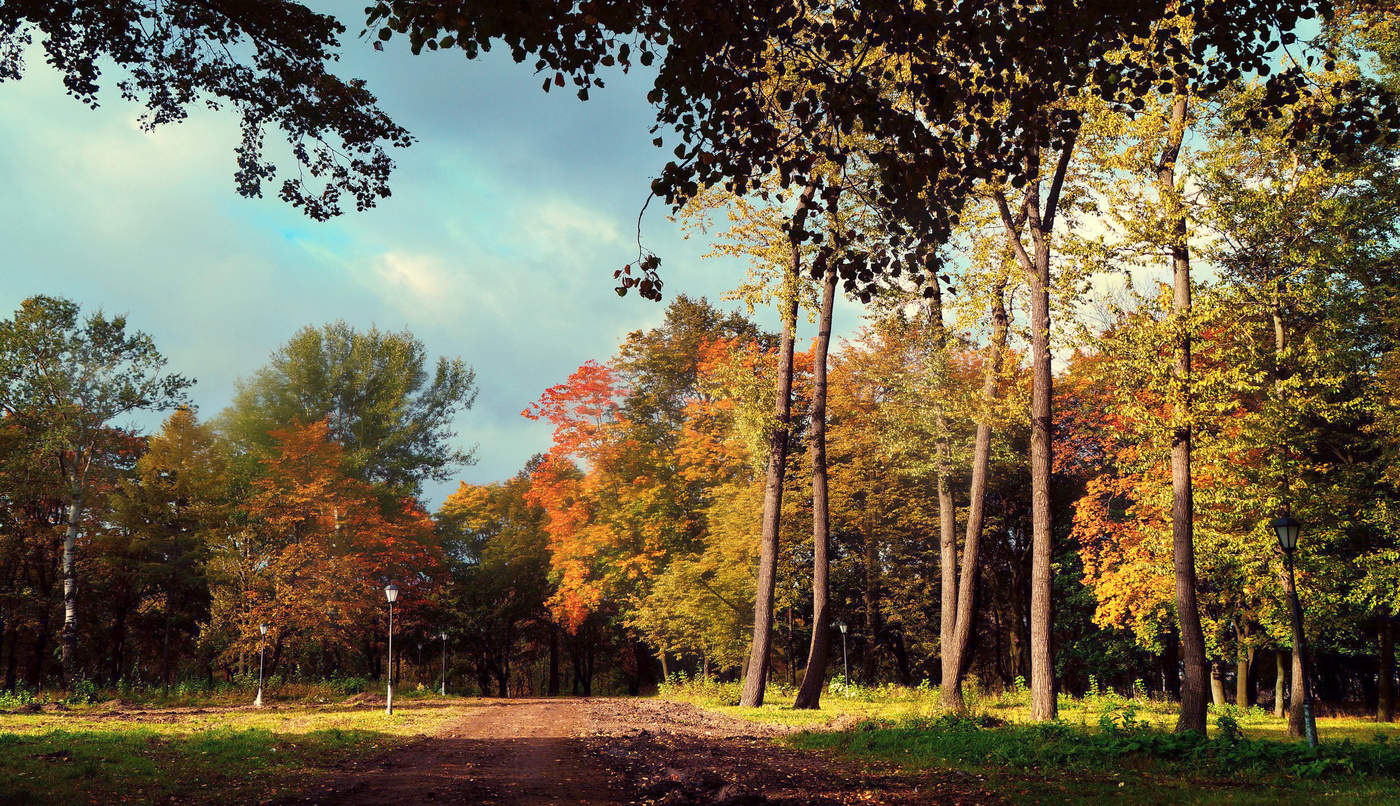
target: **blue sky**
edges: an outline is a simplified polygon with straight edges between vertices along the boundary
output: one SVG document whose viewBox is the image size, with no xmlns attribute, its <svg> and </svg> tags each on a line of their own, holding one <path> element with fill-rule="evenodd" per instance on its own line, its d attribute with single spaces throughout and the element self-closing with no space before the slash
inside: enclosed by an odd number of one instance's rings
<svg viewBox="0 0 1400 806">
<path fill-rule="evenodd" d="M 458 53 L 411 56 L 401 41 L 381 53 L 352 36 L 360 27 L 351 19 L 340 73 L 365 78 L 387 111 L 420 139 L 411 149 L 397 151 L 392 197 L 373 210 L 317 224 L 274 199 L 244 200 L 233 189 L 235 122 L 228 114 L 197 112 L 189 121 L 146 134 L 135 123 L 140 110 L 106 93 L 97 112 L 70 100 L 36 51 L 22 80 L 0 84 L 0 175 L 7 179 L 0 201 L 0 310 L 7 316 L 25 296 L 40 293 L 66 296 L 89 307 L 127 313 L 133 326 L 151 333 L 173 369 L 198 379 L 192 395 L 203 416 L 214 416 L 228 404 L 236 379 L 250 375 L 298 328 L 341 318 L 358 327 L 412 330 L 434 355 L 460 356 L 477 369 L 480 393 L 476 407 L 459 421 L 460 442 L 479 445 L 479 464 L 461 471 L 461 479 L 479 482 L 507 477 L 550 441 L 547 427 L 518 416 L 523 407 L 585 360 L 607 358 L 627 332 L 659 323 L 665 306 L 613 293 L 612 271 L 635 257 L 635 220 L 650 180 L 668 153 L 652 146 L 646 75 L 615 76 L 585 104 L 566 92 L 544 94 L 533 71 L 498 52 L 470 63 Z M 662 256 L 667 299 L 680 292 L 715 299 L 742 278 L 742 265 L 700 258 L 707 245 L 687 239 L 655 204 L 644 223 L 644 241 Z M 854 306 L 842 306 L 837 333 L 858 326 Z M 455 484 L 430 487 L 428 497 L 434 504 Z"/>
</svg>

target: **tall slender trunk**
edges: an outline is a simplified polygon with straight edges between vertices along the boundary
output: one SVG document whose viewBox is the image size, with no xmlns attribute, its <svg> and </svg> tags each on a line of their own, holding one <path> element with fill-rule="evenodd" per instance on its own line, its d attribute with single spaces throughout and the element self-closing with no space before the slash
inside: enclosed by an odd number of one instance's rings
<svg viewBox="0 0 1400 806">
<path fill-rule="evenodd" d="M 1377 718 L 1378 722 L 1391 722 L 1394 717 L 1394 691 L 1395 657 L 1394 627 L 1388 613 L 1383 612 L 1379 620 L 1379 653 Z"/>
<path fill-rule="evenodd" d="M 1164 640 L 1163 673 L 1164 691 L 1170 698 L 1180 698 L 1181 684 L 1179 664 L 1180 658 L 1180 643 L 1174 625 L 1169 625 L 1168 634 Z"/>
<path fill-rule="evenodd" d="M 1157 169 L 1158 203 L 1169 205 L 1170 241 L 1173 275 L 1173 327 L 1175 335 L 1171 401 L 1174 421 L 1171 442 L 1172 500 L 1172 535 L 1175 599 L 1180 625 L 1185 672 L 1176 731 L 1206 731 L 1205 687 L 1209 673 L 1198 606 L 1194 556 L 1192 462 L 1192 416 L 1191 363 L 1192 342 L 1190 330 L 1191 300 L 1190 262 L 1186 211 L 1177 186 L 1176 169 L 1187 124 L 1188 100 L 1186 74 L 1176 73 L 1167 138 Z"/>
<path fill-rule="evenodd" d="M 977 577 L 979 572 L 980 539 L 982 534 L 992 432 L 990 411 L 997 399 L 1009 324 L 1004 298 L 1006 280 L 1003 276 L 994 286 L 991 307 L 993 327 L 981 393 L 984 410 L 978 422 L 975 435 L 967 519 L 961 571 L 958 583 L 956 619 L 951 643 L 946 650 L 940 696 L 942 707 L 958 712 L 966 710 L 960 683 L 968 666 L 971 643 Z"/>
<path fill-rule="evenodd" d="M 60 635 L 61 645 L 61 664 L 64 681 L 70 685 L 75 681 L 77 672 L 77 595 L 76 546 L 83 510 L 83 490 L 80 471 L 74 468 L 75 478 L 71 484 L 70 501 L 68 508 L 68 521 L 63 540 L 62 557 L 62 577 L 64 616 Z"/>
<path fill-rule="evenodd" d="M 1052 559 L 1053 527 L 1051 507 L 1052 464 L 1053 394 L 1052 357 L 1050 351 L 1050 312 L 1049 308 L 1050 256 L 1047 227 L 1039 220 L 1039 193 L 1033 183 L 1027 202 L 1034 248 L 1034 269 L 1031 275 L 1032 385 L 1031 429 L 1032 547 L 1030 642 L 1031 660 L 1031 718 L 1037 722 L 1056 719 L 1057 709 L 1052 640 Z"/>
<path fill-rule="evenodd" d="M 560 693 L 560 660 L 559 631 L 557 626 L 549 623 L 549 657 L 548 661 L 549 671 L 547 694 L 554 697 Z"/>
<path fill-rule="evenodd" d="M 942 670 L 941 687 L 956 676 L 954 651 L 958 589 L 958 551 L 954 504 L 949 483 L 949 461 L 950 455 L 946 414 L 941 404 L 936 402 L 934 412 L 936 436 L 935 441 L 935 483 L 939 528 L 940 564 L 940 655 Z M 932 302 L 928 323 L 932 330 L 938 374 L 946 377 L 947 363 L 947 334 L 944 322 L 940 280 L 935 274 L 932 280 Z"/>
<path fill-rule="evenodd" d="M 837 275 L 834 266 L 825 270 L 818 336 L 814 349 L 813 388 L 810 443 L 812 471 L 813 533 L 813 615 L 811 640 L 803 680 L 794 704 L 794 708 L 819 709 L 827 663 L 830 635 L 829 590 L 829 530 L 826 437 L 827 361 L 831 333 Z"/>
<path fill-rule="evenodd" d="M 1209 665 L 1209 676 L 1210 690 L 1212 703 L 1218 706 L 1222 706 L 1226 704 L 1222 664 L 1218 662 L 1211 662 Z"/>
<path fill-rule="evenodd" d="M 14 691 L 16 684 L 17 658 L 17 646 L 18 638 L 15 621 L 18 615 L 17 610 L 13 609 L 6 628 L 7 642 L 8 643 L 5 669 L 4 686 L 5 691 Z"/>
<path fill-rule="evenodd" d="M 44 661 L 48 655 L 51 621 L 50 611 L 51 605 L 46 601 L 40 612 L 36 642 L 30 662 L 30 669 L 27 682 L 30 686 L 38 688 L 44 686 Z"/>
<path fill-rule="evenodd" d="M 1030 151 L 1026 170 L 1030 180 L 1018 217 L 1014 219 L 1003 193 L 996 190 L 995 197 L 1011 248 L 1028 277 L 1030 289 L 1030 319 L 1032 350 L 1032 384 L 1030 452 L 1030 475 L 1032 499 L 1032 561 L 1029 624 L 1029 650 L 1031 681 L 1031 718 L 1037 722 L 1056 719 L 1057 709 L 1052 647 L 1053 529 L 1051 506 L 1052 462 L 1052 361 L 1049 340 L 1050 235 L 1053 231 L 1058 202 L 1078 134 L 1077 127 L 1063 143 L 1042 212 L 1040 189 L 1042 184 L 1039 151 Z M 1033 242 L 1033 255 L 1027 252 L 1020 236 L 1020 227 L 1025 224 Z"/>
<path fill-rule="evenodd" d="M 163 688 L 167 693 L 170 685 L 170 641 L 171 619 L 168 607 L 166 610 L 163 628 L 161 672 Z"/>
<path fill-rule="evenodd" d="M 1274 652 L 1275 659 L 1276 675 L 1274 685 L 1274 702 L 1273 713 L 1276 718 L 1282 718 L 1284 714 L 1285 700 L 1286 702 L 1285 688 L 1287 673 L 1287 654 L 1283 649 L 1279 649 Z"/>
<path fill-rule="evenodd" d="M 109 676 L 110 683 L 115 686 L 122 677 L 125 659 L 124 654 L 127 628 L 128 606 L 124 603 L 114 612 L 113 626 L 110 638 L 111 644 L 111 662 Z"/>
<path fill-rule="evenodd" d="M 1295 622 L 1292 627 L 1294 646 L 1292 651 L 1291 684 L 1288 714 L 1288 732 L 1291 737 L 1303 737 L 1306 730 L 1304 707 L 1306 678 L 1304 666 L 1305 661 L 1306 641 L 1301 627 Z M 1291 574 L 1284 573 L 1284 594 L 1290 601 L 1297 594 Z"/>
<path fill-rule="evenodd" d="M 881 571 L 878 554 L 879 537 L 876 526 L 876 518 L 872 510 L 867 513 L 862 564 L 864 568 L 863 606 L 863 628 L 865 635 L 864 649 L 861 659 L 861 681 L 868 685 L 873 683 L 875 668 L 875 643 L 883 628 L 880 606 L 880 595 Z"/>
<path fill-rule="evenodd" d="M 1292 673 L 1288 718 L 1289 736 L 1300 737 L 1305 735 L 1306 719 L 1304 711 L 1306 678 L 1305 661 L 1306 641 L 1301 622 L 1301 613 L 1296 609 L 1291 623 L 1292 647 Z M 1273 377 L 1276 396 L 1281 394 L 1280 388 L 1285 377 L 1284 356 L 1287 346 L 1286 328 L 1283 317 L 1283 279 L 1276 280 L 1271 309 L 1275 343 Z M 1296 585 L 1290 558 L 1285 557 L 1284 569 L 1280 576 L 1286 602 L 1291 604 L 1297 601 Z M 1286 475 L 1282 484 L 1281 496 L 1284 504 L 1288 503 Z"/>
<path fill-rule="evenodd" d="M 1236 705 L 1242 708 L 1247 708 L 1250 704 L 1250 684 L 1249 686 L 1251 651 L 1240 645 L 1236 662 L 1236 692 L 1235 699 Z"/>
<path fill-rule="evenodd" d="M 804 191 L 792 219 L 790 234 L 790 261 L 787 274 L 788 294 L 785 305 L 779 351 L 772 427 L 769 436 L 769 454 L 765 478 L 764 506 L 761 523 L 760 552 L 756 591 L 752 640 L 740 704 L 744 707 L 762 706 L 771 660 L 773 611 L 787 445 L 790 429 L 794 334 L 798 305 L 797 285 L 800 281 L 802 233 L 816 185 L 809 184 Z"/>
</svg>

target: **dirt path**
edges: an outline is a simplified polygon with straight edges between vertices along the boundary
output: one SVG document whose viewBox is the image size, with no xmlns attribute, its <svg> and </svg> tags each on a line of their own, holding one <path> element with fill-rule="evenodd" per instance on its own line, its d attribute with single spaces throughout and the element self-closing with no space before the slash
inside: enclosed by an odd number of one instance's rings
<svg viewBox="0 0 1400 806">
<path fill-rule="evenodd" d="M 463 714 L 438 733 L 356 768 L 344 770 L 307 791 L 279 800 L 279 804 L 480 804 L 484 806 L 567 804 L 594 806 L 712 804 L 743 806 L 753 804 L 986 804 L 998 802 L 965 776 L 949 772 L 918 776 L 839 763 L 823 755 L 795 750 L 773 741 L 785 729 L 720 716 L 686 705 L 656 700 L 594 699 L 471 701 L 458 707 Z"/>
</svg>

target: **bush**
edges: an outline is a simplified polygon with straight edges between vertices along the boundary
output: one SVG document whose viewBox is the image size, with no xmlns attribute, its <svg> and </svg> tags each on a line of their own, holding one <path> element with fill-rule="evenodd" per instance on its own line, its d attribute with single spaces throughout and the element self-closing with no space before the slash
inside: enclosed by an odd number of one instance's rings
<svg viewBox="0 0 1400 806">
<path fill-rule="evenodd" d="M 74 681 L 66 699 L 67 704 L 82 705 L 93 703 L 97 700 L 97 688 L 94 682 L 86 678 L 79 678 Z"/>
<path fill-rule="evenodd" d="M 0 710 L 16 710 L 38 701 L 36 694 L 22 686 L 18 686 L 14 691 L 6 691 L 0 690 Z"/>
</svg>

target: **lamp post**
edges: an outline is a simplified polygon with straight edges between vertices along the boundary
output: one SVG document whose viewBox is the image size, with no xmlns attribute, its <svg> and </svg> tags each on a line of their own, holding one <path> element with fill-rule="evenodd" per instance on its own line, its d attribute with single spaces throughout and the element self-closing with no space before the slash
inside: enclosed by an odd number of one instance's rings
<svg viewBox="0 0 1400 806">
<path fill-rule="evenodd" d="M 847 649 L 847 641 L 846 637 L 848 628 L 847 624 L 843 622 L 838 622 L 837 626 L 842 636 L 843 660 L 843 667 L 844 681 L 848 686 L 850 682 L 849 667 Z"/>
<path fill-rule="evenodd" d="M 399 589 L 392 582 L 385 587 L 384 591 L 389 607 L 388 654 L 386 697 L 386 714 L 392 714 L 393 709 L 393 619 L 394 605 L 398 597 Z"/>
<path fill-rule="evenodd" d="M 1302 524 L 1290 516 L 1285 505 L 1284 514 L 1272 521 L 1271 525 L 1284 556 L 1286 572 L 1284 582 L 1286 594 L 1290 601 L 1292 616 L 1292 627 L 1294 651 L 1297 655 L 1297 668 L 1300 676 L 1303 695 L 1303 706 L 1304 731 L 1309 747 L 1316 747 L 1318 743 L 1311 689 L 1306 669 L 1306 647 L 1303 626 L 1303 614 L 1296 588 L 1293 558 Z"/>
<path fill-rule="evenodd" d="M 265 642 L 265 637 L 268 631 L 268 625 L 262 622 L 259 627 L 261 637 L 259 651 L 260 660 L 259 665 L 259 679 L 257 692 L 255 700 L 255 707 L 261 708 L 263 696 L 264 662 Z"/>
<path fill-rule="evenodd" d="M 445 696 L 446 692 L 445 686 L 447 665 L 447 634 L 445 629 L 440 632 L 440 636 L 442 641 L 442 673 L 440 689 L 440 695 Z"/>
</svg>

